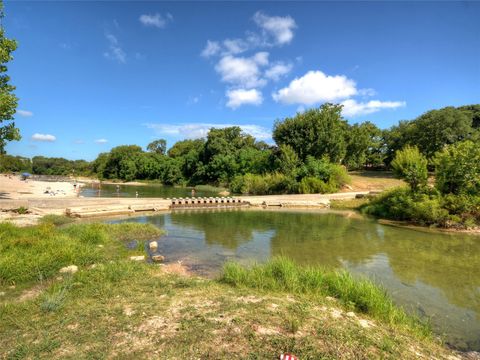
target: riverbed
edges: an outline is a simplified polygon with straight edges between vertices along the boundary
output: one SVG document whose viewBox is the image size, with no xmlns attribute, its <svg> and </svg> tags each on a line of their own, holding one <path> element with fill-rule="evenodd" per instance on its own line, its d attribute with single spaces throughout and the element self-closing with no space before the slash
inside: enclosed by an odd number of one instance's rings
<svg viewBox="0 0 480 360">
<path fill-rule="evenodd" d="M 430 320 L 435 332 L 443 336 L 448 344 L 462 350 L 480 350 L 480 256 L 480 236 L 419 231 L 380 224 L 376 221 L 351 212 L 340 213 L 323 210 L 313 211 L 290 210 L 284 211 L 244 210 L 197 210 L 193 211 L 175 211 L 171 213 L 115 221 L 131 221 L 152 223 L 166 230 L 168 234 L 159 240 L 159 251 L 170 262 L 180 261 L 190 269 L 204 276 L 215 276 L 226 261 L 236 261 L 247 265 L 281 255 L 291 258 L 300 264 L 346 269 L 358 276 L 366 276 L 384 287 L 398 305 L 403 306 L 409 312 Z"/>
</svg>

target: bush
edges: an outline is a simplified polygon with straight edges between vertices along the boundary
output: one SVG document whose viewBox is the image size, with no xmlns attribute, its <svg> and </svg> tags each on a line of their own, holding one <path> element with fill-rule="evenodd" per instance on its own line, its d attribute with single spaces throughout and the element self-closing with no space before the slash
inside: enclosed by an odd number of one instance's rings
<svg viewBox="0 0 480 360">
<path fill-rule="evenodd" d="M 472 141 L 465 141 L 448 146 L 436 154 L 434 161 L 435 165 L 436 188 L 443 194 L 458 194 L 480 195 L 480 147 Z"/>
<path fill-rule="evenodd" d="M 299 193 L 307 194 L 324 193 L 329 193 L 336 192 L 337 188 L 336 186 L 332 185 L 314 177 L 304 177 L 299 184 Z"/>
<path fill-rule="evenodd" d="M 361 207 L 362 212 L 382 218 L 403 221 L 408 221 L 422 225 L 433 225 L 443 227 L 473 227 L 480 223 L 480 197 L 457 196 L 455 195 L 443 196 L 435 190 L 429 190 L 422 193 L 416 193 L 407 188 L 397 188 L 380 195 Z"/>
<path fill-rule="evenodd" d="M 420 153 L 417 147 L 412 147 L 407 145 L 401 150 L 397 151 L 394 159 L 391 164 L 393 170 L 396 175 L 406 181 L 410 186 L 412 190 L 416 192 L 420 188 L 425 186 L 427 182 L 428 176 L 427 166 L 428 162 L 426 158 Z"/>
<path fill-rule="evenodd" d="M 249 194 L 254 195 L 277 194 L 294 192 L 296 185 L 294 180 L 280 173 L 272 173 L 264 175 L 248 174 L 236 176 L 230 184 L 230 188 L 233 193 Z"/>
</svg>

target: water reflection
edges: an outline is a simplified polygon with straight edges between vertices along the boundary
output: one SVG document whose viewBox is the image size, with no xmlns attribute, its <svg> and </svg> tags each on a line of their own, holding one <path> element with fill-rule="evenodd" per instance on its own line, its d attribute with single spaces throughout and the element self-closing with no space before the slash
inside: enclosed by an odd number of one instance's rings
<svg viewBox="0 0 480 360">
<path fill-rule="evenodd" d="M 134 220 L 149 222 L 166 229 L 168 233 L 160 243 L 160 251 L 171 261 L 183 261 L 202 273 L 209 274 L 219 269 L 225 261 L 231 259 L 245 263 L 265 260 L 274 255 L 285 255 L 302 264 L 316 264 L 328 267 L 346 268 L 356 274 L 365 275 L 381 283 L 398 303 L 419 315 L 431 317 L 435 331 L 446 334 L 449 342 L 463 349 L 480 349 L 480 242 L 480 237 L 463 234 L 448 234 L 418 231 L 381 225 L 372 220 L 353 216 L 348 217 L 329 212 L 227 210 L 229 211 L 197 211 L 173 212 L 165 215 L 141 218 Z"/>
</svg>

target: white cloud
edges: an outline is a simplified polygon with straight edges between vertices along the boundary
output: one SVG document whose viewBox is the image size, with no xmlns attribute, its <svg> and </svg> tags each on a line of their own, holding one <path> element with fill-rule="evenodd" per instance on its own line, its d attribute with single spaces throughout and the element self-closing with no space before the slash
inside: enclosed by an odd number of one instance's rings
<svg viewBox="0 0 480 360">
<path fill-rule="evenodd" d="M 261 92 L 255 89 L 245 90 L 247 89 L 237 89 L 233 90 L 229 90 L 225 93 L 228 99 L 226 106 L 231 107 L 229 108 L 235 109 L 243 105 L 259 105 L 263 102 L 263 98 Z"/>
<path fill-rule="evenodd" d="M 169 135 L 183 138 L 192 139 L 206 137 L 211 128 L 223 128 L 227 127 L 238 126 L 245 132 L 255 137 L 256 139 L 263 140 L 271 139 L 271 132 L 266 128 L 256 125 L 221 124 L 201 123 L 189 123 L 187 124 L 176 125 L 170 124 L 144 124 L 149 128 L 155 130 L 160 135 Z"/>
<path fill-rule="evenodd" d="M 351 117 L 359 116 L 373 113 L 379 111 L 383 109 L 394 109 L 406 106 L 406 102 L 402 101 L 388 101 L 372 100 L 364 103 L 358 102 L 353 99 L 349 99 L 342 102 L 343 108 L 342 113 L 344 116 Z"/>
<path fill-rule="evenodd" d="M 374 89 L 370 88 L 367 88 L 363 89 L 359 89 L 358 91 L 358 95 L 365 97 L 371 97 L 376 95 L 377 93 Z"/>
<path fill-rule="evenodd" d="M 48 134 L 46 134 L 34 133 L 31 138 L 33 141 L 46 142 L 53 142 L 57 139 L 56 138 L 54 135 Z"/>
<path fill-rule="evenodd" d="M 287 44 L 291 42 L 294 36 L 293 29 L 297 28 L 295 21 L 292 17 L 288 16 L 284 17 L 276 16 L 270 16 L 266 15 L 261 12 L 257 12 L 253 17 L 253 19 L 258 26 L 263 29 L 264 32 L 274 38 L 274 45 L 280 45 Z"/>
<path fill-rule="evenodd" d="M 329 76 L 320 71 L 308 71 L 305 75 L 290 82 L 289 86 L 281 89 L 272 95 L 275 101 L 287 104 L 298 104 L 311 105 L 324 102 L 332 102 L 344 99 L 357 94 L 356 82 L 342 75 Z"/>
<path fill-rule="evenodd" d="M 289 73 L 292 69 L 292 64 L 285 64 L 281 62 L 279 62 L 273 65 L 265 71 L 265 77 L 274 81 L 277 81 L 282 77 Z"/>
<path fill-rule="evenodd" d="M 158 13 L 154 14 L 143 14 L 139 17 L 139 21 L 145 26 L 155 27 L 160 28 L 165 28 L 169 22 L 173 21 L 173 16 L 169 13 L 167 13 L 165 17 Z"/>
<path fill-rule="evenodd" d="M 249 43 L 242 39 L 227 39 L 223 41 L 223 43 L 225 50 L 225 54 L 238 54 L 244 52 L 249 49 Z"/>
<path fill-rule="evenodd" d="M 208 57 L 207 58 L 215 55 L 219 53 L 221 49 L 221 48 L 218 42 L 217 41 L 213 41 L 207 40 L 207 44 L 203 50 L 202 49 L 201 56 L 206 57 Z"/>
<path fill-rule="evenodd" d="M 106 33 L 105 36 L 109 44 L 108 49 L 108 50 L 104 52 L 104 57 L 114 60 L 120 63 L 126 63 L 126 61 L 127 57 L 125 52 L 121 47 L 117 38 L 117 37 L 110 33 Z"/>
<path fill-rule="evenodd" d="M 268 64 L 268 53 L 264 52 L 260 52 L 249 58 L 241 57 L 235 57 L 228 55 L 222 58 L 215 67 L 215 70 L 222 76 L 222 81 L 238 86 L 246 88 L 251 88 L 265 85 L 266 81 L 261 78 L 260 66 L 264 66 Z"/>
<path fill-rule="evenodd" d="M 18 109 L 16 112 L 19 116 L 25 117 L 29 117 L 33 116 L 33 112 L 25 110 Z"/>
<path fill-rule="evenodd" d="M 94 141 L 95 143 L 100 144 L 104 144 L 108 142 L 108 140 L 103 138 L 99 139 L 98 139 Z"/>
</svg>

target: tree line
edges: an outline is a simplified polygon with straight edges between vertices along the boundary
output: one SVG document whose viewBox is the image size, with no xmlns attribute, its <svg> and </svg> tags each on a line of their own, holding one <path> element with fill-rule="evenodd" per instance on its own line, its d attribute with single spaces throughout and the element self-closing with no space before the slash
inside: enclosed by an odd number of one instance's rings
<svg viewBox="0 0 480 360">
<path fill-rule="evenodd" d="M 345 170 L 370 169 L 389 169 L 396 152 L 408 146 L 416 146 L 421 154 L 425 156 L 429 169 L 433 169 L 434 154 L 447 146 L 467 139 L 478 144 L 480 137 L 480 105 L 471 105 L 459 107 L 450 107 L 429 111 L 410 121 L 401 121 L 391 128 L 382 130 L 369 121 L 351 125 L 341 115 L 342 105 L 325 104 L 275 122 L 273 130 L 274 145 L 270 145 L 243 132 L 240 127 L 212 128 L 205 138 L 178 141 L 167 150 L 166 140 L 160 139 L 150 143 L 145 152 L 139 145 L 123 145 L 101 154 L 91 163 L 82 160 L 74 161 L 58 158 L 34 157 L 31 163 L 32 172 L 36 174 L 63 175 L 95 175 L 102 179 L 118 179 L 128 181 L 139 179 L 157 180 L 165 184 L 174 185 L 179 184 L 188 185 L 209 184 L 229 186 L 237 192 L 258 193 L 333 192 L 349 180 Z M 19 169 L 18 161 L 6 160 L 8 156 L 3 156 L 0 165 L 3 171 Z M 8 163 L 17 163 L 14 167 Z"/>
</svg>

